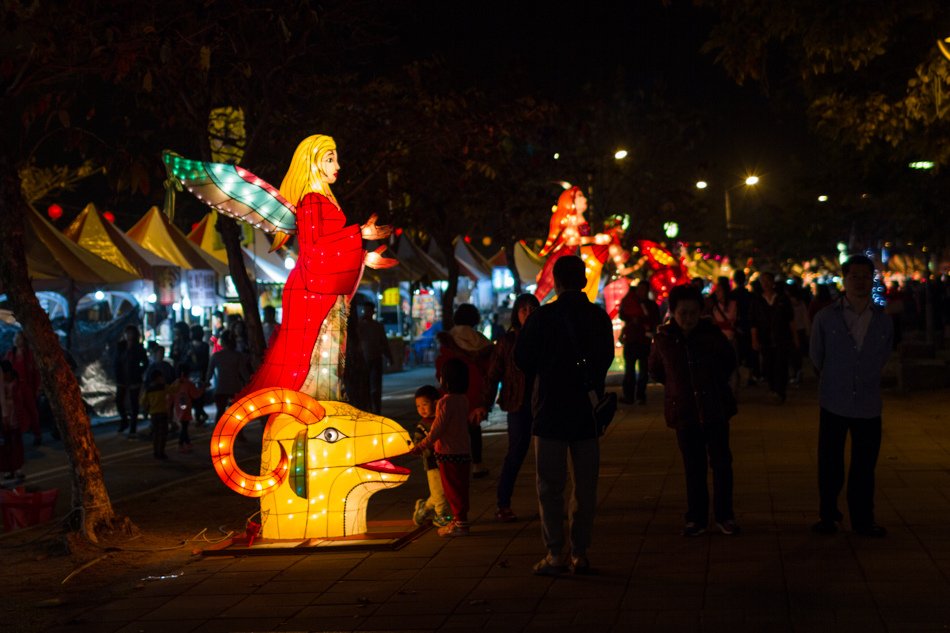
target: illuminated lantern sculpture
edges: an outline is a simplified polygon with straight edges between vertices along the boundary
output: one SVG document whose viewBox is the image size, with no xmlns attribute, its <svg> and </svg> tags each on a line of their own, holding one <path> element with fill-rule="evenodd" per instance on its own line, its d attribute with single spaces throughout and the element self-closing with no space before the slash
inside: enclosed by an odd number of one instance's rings
<svg viewBox="0 0 950 633">
<path fill-rule="evenodd" d="M 405 453 L 411 443 L 407 432 L 393 420 L 361 411 L 345 403 L 315 400 L 299 392 L 283 389 L 266 389 L 249 394 L 230 407 L 216 426 L 211 442 L 212 462 L 219 476 L 228 487 L 242 495 L 261 498 L 262 537 L 272 539 L 292 539 L 346 536 L 366 532 L 366 508 L 369 497 L 378 490 L 398 486 L 408 478 L 409 470 L 390 463 L 388 459 Z M 233 458 L 233 447 L 237 434 L 249 422 L 267 416 L 268 420 L 264 431 L 260 477 L 242 471 Z"/>
<path fill-rule="evenodd" d="M 61 218 L 63 214 L 63 210 L 61 206 L 55 203 L 48 206 L 47 212 L 49 217 L 53 220 L 57 220 Z"/>
<path fill-rule="evenodd" d="M 654 271 L 650 279 L 651 286 L 658 301 L 665 300 L 673 286 L 689 283 L 689 275 L 686 267 L 681 260 L 674 257 L 670 251 L 655 242 L 647 240 L 637 242 L 641 251 L 646 257 L 650 267 Z"/>
<path fill-rule="evenodd" d="M 553 268 L 556 261 L 566 255 L 578 255 L 585 261 L 588 284 L 585 290 L 591 300 L 596 300 L 600 279 L 602 264 L 588 245 L 592 244 L 607 245 L 610 241 L 610 237 L 601 233 L 591 237 L 589 224 L 584 217 L 587 207 L 587 200 L 582 191 L 576 186 L 566 190 L 559 196 L 557 204 L 552 210 L 547 239 L 538 256 L 547 258 L 537 278 L 536 296 L 542 303 L 554 288 Z"/>
<path fill-rule="evenodd" d="M 180 183 L 208 205 L 275 235 L 275 250 L 296 234 L 300 253 L 282 294 L 283 320 L 277 336 L 268 349 L 264 361 L 229 411 L 219 420 L 214 433 L 212 458 L 219 475 L 228 486 L 242 494 L 261 497 L 264 538 L 288 539 L 353 534 L 365 529 L 365 502 L 373 491 L 402 483 L 409 473 L 383 460 L 409 451 L 408 436 L 397 424 L 339 402 L 345 339 L 345 325 L 350 299 L 356 290 L 364 267 L 385 268 L 397 265 L 396 260 L 382 257 L 383 247 L 367 252 L 362 241 L 385 239 L 391 228 L 377 225 L 375 214 L 363 226 L 349 225 L 330 188 L 339 174 L 336 144 L 330 136 L 313 135 L 299 143 L 279 190 L 238 165 L 190 160 L 168 151 L 162 153 L 171 186 Z M 251 477 L 236 467 L 231 452 L 235 435 L 250 417 L 269 416 L 265 426 L 260 477 Z"/>
</svg>

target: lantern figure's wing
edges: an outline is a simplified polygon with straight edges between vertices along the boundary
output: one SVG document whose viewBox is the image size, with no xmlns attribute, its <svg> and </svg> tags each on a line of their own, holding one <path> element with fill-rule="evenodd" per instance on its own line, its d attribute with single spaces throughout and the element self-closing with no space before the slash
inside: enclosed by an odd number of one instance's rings
<svg viewBox="0 0 950 633">
<path fill-rule="evenodd" d="M 247 170 L 232 164 L 205 162 L 187 159 L 166 149 L 162 156 L 169 177 L 177 179 L 200 200 L 219 211 L 248 223 L 269 233 L 282 232 L 288 234 L 296 233 L 295 207 L 282 196 L 277 189 Z"/>
</svg>

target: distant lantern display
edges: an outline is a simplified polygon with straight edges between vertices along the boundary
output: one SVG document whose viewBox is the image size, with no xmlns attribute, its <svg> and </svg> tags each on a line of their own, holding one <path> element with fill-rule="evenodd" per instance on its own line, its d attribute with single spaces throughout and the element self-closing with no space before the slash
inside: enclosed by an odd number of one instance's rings
<svg viewBox="0 0 950 633">
<path fill-rule="evenodd" d="M 115 215 L 110 211 L 105 211 L 103 214 L 103 218 L 109 222 L 112 223 L 116 222 L 115 221 Z"/>
<path fill-rule="evenodd" d="M 59 219 L 63 216 L 63 208 L 58 204 L 54 203 L 49 206 L 47 212 L 49 218 L 55 221 Z"/>
</svg>

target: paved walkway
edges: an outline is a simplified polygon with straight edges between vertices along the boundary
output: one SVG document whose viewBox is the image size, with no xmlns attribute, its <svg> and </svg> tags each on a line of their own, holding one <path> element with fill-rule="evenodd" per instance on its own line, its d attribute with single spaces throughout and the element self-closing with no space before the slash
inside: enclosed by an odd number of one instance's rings
<svg viewBox="0 0 950 633">
<path fill-rule="evenodd" d="M 533 488 L 534 469 L 529 457 L 515 493 L 515 509 L 523 518 L 515 524 L 494 523 L 494 480 L 473 481 L 473 535 L 445 540 L 431 531 L 399 551 L 195 559 L 178 578 L 147 584 L 120 601 L 92 606 L 79 622 L 60 631 L 147 632 L 480 630 L 485 631 L 863 631 L 939 631 L 950 625 L 950 392 L 887 395 L 883 448 L 878 469 L 877 519 L 890 530 L 886 539 L 866 539 L 844 532 L 826 538 L 809 532 L 817 507 L 815 475 L 817 408 L 814 386 L 791 392 L 786 406 L 771 405 L 761 387 L 744 390 L 732 433 L 735 468 L 737 518 L 745 531 L 731 538 L 715 532 L 690 540 L 679 535 L 685 503 L 683 477 L 673 434 L 662 423 L 661 390 L 651 385 L 647 407 L 624 407 L 602 443 L 600 502 L 591 559 L 599 574 L 591 577 L 534 577 L 529 568 L 542 554 Z M 370 519 L 407 518 L 422 488 L 421 472 L 399 489 L 377 493 L 371 504 Z M 486 460 L 496 475 L 506 442 L 503 432 L 486 436 Z"/>
</svg>

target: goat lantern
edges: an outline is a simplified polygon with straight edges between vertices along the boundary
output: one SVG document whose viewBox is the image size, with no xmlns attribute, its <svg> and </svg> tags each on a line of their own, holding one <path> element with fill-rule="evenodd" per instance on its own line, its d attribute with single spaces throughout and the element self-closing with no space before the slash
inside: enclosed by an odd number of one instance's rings
<svg viewBox="0 0 950 633">
<path fill-rule="evenodd" d="M 218 475 L 227 486 L 241 495 L 261 498 L 262 536 L 268 539 L 290 539 L 346 536 L 365 532 L 367 499 L 376 491 L 401 485 L 411 471 L 388 462 L 388 458 L 405 453 L 410 442 L 407 432 L 398 424 L 384 417 L 365 412 L 341 402 L 318 401 L 302 393 L 286 389 L 264 389 L 248 395 L 233 404 L 217 424 L 211 442 L 211 458 Z M 260 477 L 242 471 L 234 459 L 233 448 L 237 435 L 249 422 L 267 417 L 263 438 Z"/>
</svg>

